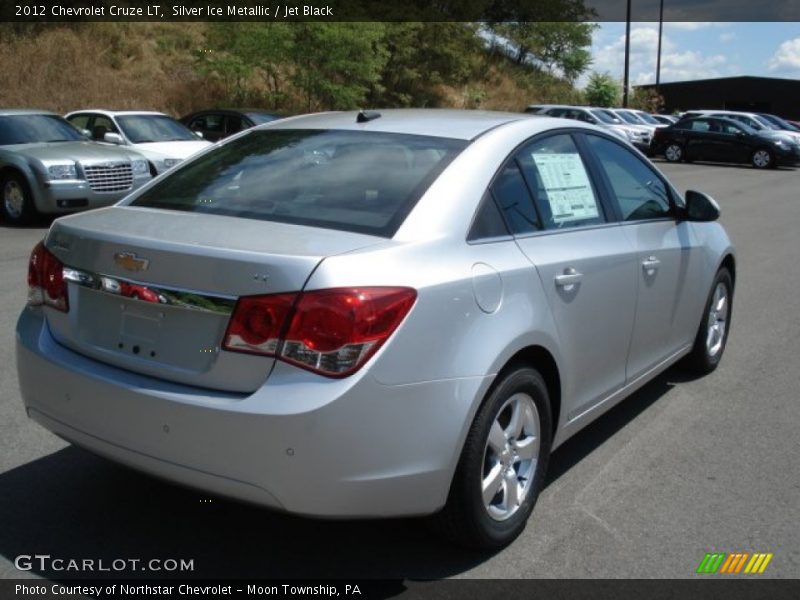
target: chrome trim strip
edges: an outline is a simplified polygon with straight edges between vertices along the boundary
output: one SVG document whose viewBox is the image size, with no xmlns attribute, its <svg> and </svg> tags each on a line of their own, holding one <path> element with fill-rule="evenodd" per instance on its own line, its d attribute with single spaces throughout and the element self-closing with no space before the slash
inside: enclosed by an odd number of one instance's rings
<svg viewBox="0 0 800 600">
<path fill-rule="evenodd" d="M 198 291 L 164 287 L 90 272 L 69 267 L 64 267 L 62 272 L 64 280 L 79 286 L 96 291 L 140 302 L 171 306 L 184 309 L 221 315 L 228 315 L 232 314 L 237 298 L 233 296 L 212 295 Z"/>
</svg>

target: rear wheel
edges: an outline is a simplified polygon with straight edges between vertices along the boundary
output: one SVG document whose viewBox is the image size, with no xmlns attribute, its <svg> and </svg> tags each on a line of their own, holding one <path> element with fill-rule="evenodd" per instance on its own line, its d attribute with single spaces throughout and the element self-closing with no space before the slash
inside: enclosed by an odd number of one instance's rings
<svg viewBox="0 0 800 600">
<path fill-rule="evenodd" d="M 683 154 L 683 149 L 681 145 L 674 143 L 670 143 L 665 149 L 664 155 L 667 161 L 672 162 L 680 162 L 684 158 Z"/>
<path fill-rule="evenodd" d="M 6 221 L 12 224 L 21 225 L 30 223 L 36 214 L 32 196 L 27 181 L 19 173 L 7 172 L 0 176 L 0 212 Z"/>
<path fill-rule="evenodd" d="M 718 271 L 705 307 L 702 320 L 697 333 L 692 351 L 684 361 L 684 365 L 691 370 L 699 374 L 707 374 L 716 369 L 724 352 L 730 328 L 730 324 L 733 293 L 733 282 L 730 273 L 725 267 Z"/>
<path fill-rule="evenodd" d="M 751 156 L 751 164 L 756 168 L 761 169 L 772 168 L 776 166 L 773 155 L 768 149 L 761 148 L 754 151 Z"/>
<path fill-rule="evenodd" d="M 502 375 L 479 410 L 468 434 L 445 508 L 435 517 L 438 527 L 446 536 L 460 544 L 481 549 L 498 549 L 512 542 L 523 530 L 543 484 L 551 447 L 551 414 L 547 388 L 542 377 L 535 369 L 519 365 Z"/>
</svg>

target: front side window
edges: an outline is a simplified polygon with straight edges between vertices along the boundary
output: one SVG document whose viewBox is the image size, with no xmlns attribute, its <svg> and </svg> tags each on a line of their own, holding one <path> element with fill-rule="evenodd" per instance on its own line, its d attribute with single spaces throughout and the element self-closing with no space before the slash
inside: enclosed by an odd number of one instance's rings
<svg viewBox="0 0 800 600">
<path fill-rule="evenodd" d="M 606 175 L 622 217 L 623 221 L 634 221 L 669 217 L 672 213 L 667 188 L 663 181 L 653 169 L 631 151 L 619 144 L 595 135 L 586 136 Z"/>
<path fill-rule="evenodd" d="M 206 114 L 193 120 L 190 125 L 190 129 L 198 131 L 213 133 L 223 134 L 224 130 L 224 116 L 220 114 Z"/>
<path fill-rule="evenodd" d="M 67 119 L 72 125 L 80 130 L 87 129 L 90 118 L 90 115 L 85 114 L 81 114 L 72 116 Z"/>
<path fill-rule="evenodd" d="M 536 141 L 522 149 L 516 157 L 532 190 L 545 229 L 557 229 L 598 224 L 606 221 L 597 195 L 584 162 L 571 136 L 567 134 L 560 134 Z"/>
<path fill-rule="evenodd" d="M 392 237 L 418 199 L 447 165 L 467 145 L 466 141 L 424 136 L 360 131 L 272 129 L 252 132 L 217 148 L 180 167 L 133 200 L 132 205 L 230 216 L 360 232 L 387 237 Z"/>
<path fill-rule="evenodd" d="M 118 133 L 117 128 L 109 117 L 102 115 L 97 115 L 94 119 L 92 127 L 92 138 L 98 141 L 103 141 L 106 133 Z"/>
</svg>

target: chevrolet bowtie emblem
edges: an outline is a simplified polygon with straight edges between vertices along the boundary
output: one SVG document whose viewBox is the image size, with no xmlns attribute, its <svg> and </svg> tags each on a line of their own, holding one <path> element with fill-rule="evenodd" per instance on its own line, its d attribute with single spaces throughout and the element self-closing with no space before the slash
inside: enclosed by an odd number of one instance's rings
<svg viewBox="0 0 800 600">
<path fill-rule="evenodd" d="M 123 252 L 114 254 L 114 260 L 116 264 L 128 271 L 142 271 L 147 269 L 149 265 L 149 260 L 143 258 L 139 258 L 135 253 L 127 252 Z"/>
</svg>

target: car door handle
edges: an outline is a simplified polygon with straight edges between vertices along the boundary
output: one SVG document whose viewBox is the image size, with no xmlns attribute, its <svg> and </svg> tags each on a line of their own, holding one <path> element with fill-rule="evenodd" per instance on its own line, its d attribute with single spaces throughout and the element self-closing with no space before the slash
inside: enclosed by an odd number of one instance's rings
<svg viewBox="0 0 800 600">
<path fill-rule="evenodd" d="M 660 261 L 654 256 L 650 256 L 642 262 L 642 266 L 644 270 L 650 273 L 654 272 L 658 267 L 660 265 Z"/>
<path fill-rule="evenodd" d="M 574 285 L 580 282 L 584 275 L 573 268 L 566 268 L 563 274 L 557 275 L 555 277 L 555 284 L 560 287 L 566 287 Z"/>
</svg>

